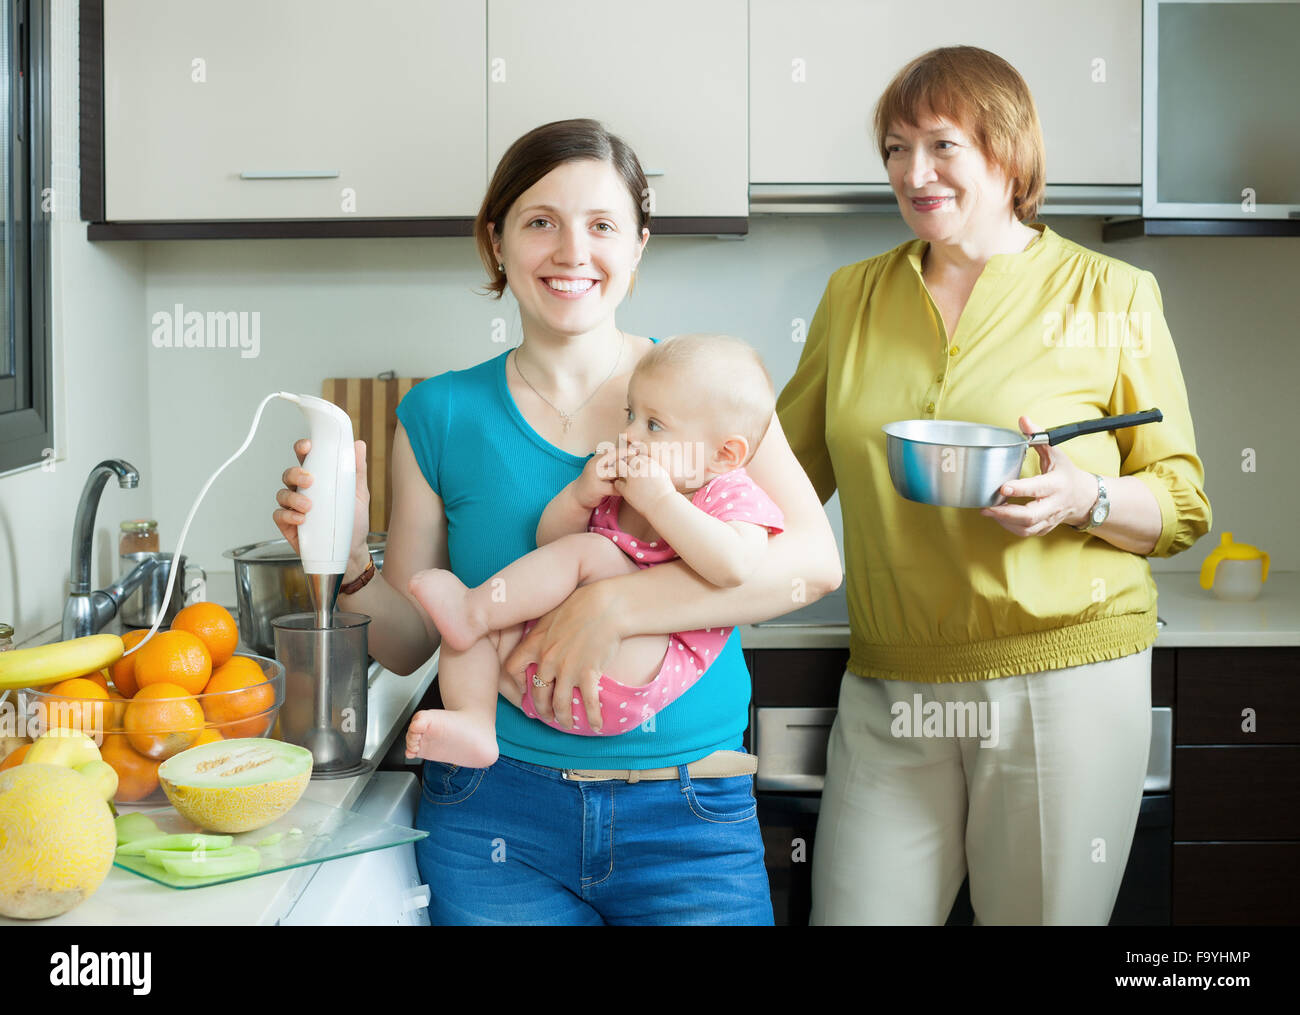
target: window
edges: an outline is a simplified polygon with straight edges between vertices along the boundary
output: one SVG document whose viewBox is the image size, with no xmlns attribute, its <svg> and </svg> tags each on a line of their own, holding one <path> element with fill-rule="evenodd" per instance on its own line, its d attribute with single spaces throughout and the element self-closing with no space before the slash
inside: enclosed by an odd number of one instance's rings
<svg viewBox="0 0 1300 1015">
<path fill-rule="evenodd" d="M 0 204 L 3 208 L 0 241 L 0 473 L 41 461 L 52 444 L 49 243 L 48 189 L 49 185 L 49 74 L 48 41 L 49 0 L 0 0 L 0 167 Z"/>
</svg>

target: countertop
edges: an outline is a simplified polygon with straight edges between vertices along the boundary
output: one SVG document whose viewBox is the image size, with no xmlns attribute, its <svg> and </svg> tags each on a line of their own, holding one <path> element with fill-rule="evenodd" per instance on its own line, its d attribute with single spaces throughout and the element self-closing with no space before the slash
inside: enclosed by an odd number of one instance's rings
<svg viewBox="0 0 1300 1015">
<path fill-rule="evenodd" d="M 38 921 L 40 926 L 203 925 L 268 925 L 280 921 L 325 864 L 317 864 L 210 887 L 185 890 L 173 889 L 114 866 L 96 894 L 63 916 Z M 399 676 L 375 664 L 372 668 L 367 713 L 366 761 L 381 761 L 396 741 L 435 675 L 437 653 L 411 676 Z M 303 798 L 347 810 L 360 797 L 374 769 L 364 774 L 342 779 L 312 779 Z M 166 804 L 145 806 L 119 805 L 119 813 L 157 808 Z M 0 918 L 0 925 L 28 925 L 27 921 Z"/>
<path fill-rule="evenodd" d="M 1250 602 L 1226 602 L 1201 589 L 1197 572 L 1169 572 L 1156 574 L 1158 615 L 1165 623 L 1155 642 L 1155 648 L 1300 646 L 1300 572 L 1272 572 L 1258 599 Z M 849 633 L 845 585 L 839 590 L 805 608 L 769 622 L 740 627 L 742 646 L 747 649 L 790 649 L 813 648 L 848 649 Z"/>
</svg>

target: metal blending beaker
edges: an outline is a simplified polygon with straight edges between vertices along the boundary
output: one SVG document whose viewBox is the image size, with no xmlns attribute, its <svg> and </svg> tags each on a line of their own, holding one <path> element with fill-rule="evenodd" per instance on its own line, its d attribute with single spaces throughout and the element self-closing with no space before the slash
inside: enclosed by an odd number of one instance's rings
<svg viewBox="0 0 1300 1015">
<path fill-rule="evenodd" d="M 362 769 L 367 727 L 368 666 L 368 627 L 371 617 L 361 614 L 341 612 L 333 614 L 333 627 L 320 628 L 314 613 L 294 613 L 272 620 L 276 658 L 285 668 L 285 700 L 279 716 L 282 740 L 308 748 L 313 753 L 313 777 L 348 776 Z"/>
</svg>

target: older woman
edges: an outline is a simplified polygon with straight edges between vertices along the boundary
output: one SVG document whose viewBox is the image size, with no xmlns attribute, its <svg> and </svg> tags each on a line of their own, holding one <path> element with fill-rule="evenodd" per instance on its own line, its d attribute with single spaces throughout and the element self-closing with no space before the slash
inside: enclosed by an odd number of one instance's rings
<svg viewBox="0 0 1300 1015">
<path fill-rule="evenodd" d="M 922 54 L 895 77 L 877 105 L 874 130 L 901 212 L 918 239 L 832 274 L 798 367 L 777 404 L 782 425 L 823 501 L 839 489 L 843 514 L 852 648 L 828 751 L 828 770 L 814 850 L 813 923 L 943 923 L 966 873 L 977 923 L 1107 923 L 1136 825 L 1148 752 L 1151 647 L 1156 635 L 1156 589 L 1145 557 L 1179 553 L 1209 529 L 1211 519 L 1181 374 L 1153 275 L 1082 247 L 1033 222 L 1044 193 L 1044 149 L 1033 100 L 1020 74 L 993 53 L 957 46 Z M 890 486 L 882 424 L 909 418 L 956 419 L 1032 429 L 1154 407 L 1164 411 L 1163 423 L 1083 437 L 1061 450 L 1040 447 L 1004 493 L 1018 502 L 978 511 L 928 506 L 904 500 Z M 975 720 L 974 728 L 954 728 L 957 715 Z"/>
</svg>

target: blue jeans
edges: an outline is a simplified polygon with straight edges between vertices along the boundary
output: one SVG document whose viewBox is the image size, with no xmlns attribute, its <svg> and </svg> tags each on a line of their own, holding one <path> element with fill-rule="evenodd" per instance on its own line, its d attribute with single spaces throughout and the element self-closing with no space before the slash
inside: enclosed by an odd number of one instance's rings
<svg viewBox="0 0 1300 1015">
<path fill-rule="evenodd" d="M 751 776 L 692 780 L 681 765 L 676 780 L 579 782 L 564 780 L 559 770 L 502 757 L 490 768 L 474 770 L 426 760 L 416 826 L 430 835 L 415 844 L 420 875 L 431 889 L 430 918 L 434 925 L 493 924 L 594 925 L 773 924 L 773 915 Z"/>
</svg>

